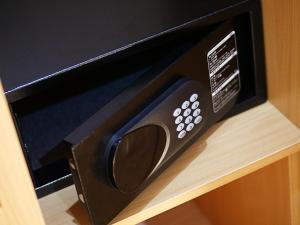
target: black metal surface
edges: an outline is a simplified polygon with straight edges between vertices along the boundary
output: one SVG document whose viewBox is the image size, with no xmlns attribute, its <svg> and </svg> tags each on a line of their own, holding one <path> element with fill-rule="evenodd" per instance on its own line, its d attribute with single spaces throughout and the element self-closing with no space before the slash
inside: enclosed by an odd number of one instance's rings
<svg viewBox="0 0 300 225">
<path fill-rule="evenodd" d="M 0 73 L 7 97 L 11 101 L 23 98 L 49 86 L 46 80 L 60 74 L 66 76 L 65 72 L 75 68 L 110 55 L 114 55 L 118 52 L 122 53 L 126 49 L 157 36 L 167 33 L 195 20 L 199 21 L 204 17 L 212 16 L 218 12 L 223 12 L 237 4 L 242 4 L 242 0 L 228 0 L 224 1 L 214 0 L 207 1 L 201 0 L 191 0 L 184 2 L 179 0 L 123 1 L 114 0 L 106 1 L 99 1 L 95 0 L 89 1 L 75 0 L 41 2 L 37 0 L 27 1 L 17 1 L 3 0 L 0 4 L 0 25 L 1 29 L 0 42 Z"/>
<path fill-rule="evenodd" d="M 95 1 L 90 4 L 77 2 L 69 5 L 65 2 L 50 2 L 41 4 L 35 1 L 28 3 L 17 3 L 6 1 L 0 3 L 0 22 L 2 29 L 0 39 L 0 75 L 3 80 L 7 96 L 11 102 L 24 98 L 24 100 L 12 103 L 12 108 L 15 113 L 24 113 L 24 110 L 36 115 L 22 114 L 28 118 L 37 118 L 28 120 L 27 129 L 24 123 L 19 123 L 19 129 L 22 136 L 27 134 L 27 139 L 36 140 L 42 142 L 43 135 L 37 135 L 28 128 L 35 127 L 36 121 L 41 121 L 38 134 L 44 134 L 53 138 L 52 134 L 56 130 L 45 126 L 45 121 L 52 126 L 51 117 L 46 116 L 51 112 L 40 113 L 36 110 L 34 104 L 24 104 L 20 107 L 22 101 L 29 102 L 33 99 L 47 111 L 46 107 L 54 109 L 53 113 L 61 117 L 60 121 L 67 122 L 63 118 L 76 111 L 72 126 L 62 125 L 62 131 L 67 133 L 79 124 L 77 118 L 82 118 L 83 122 L 100 107 L 96 104 L 91 104 L 85 101 L 93 101 L 90 95 L 81 90 L 83 97 L 70 95 L 62 103 L 60 98 L 48 105 L 44 100 L 49 99 L 52 94 L 59 96 L 64 92 L 63 87 L 75 81 L 80 87 L 82 79 L 87 78 L 91 83 L 95 80 L 111 80 L 111 73 L 103 73 L 103 67 L 107 64 L 116 65 L 138 53 L 144 54 L 145 50 L 160 48 L 175 40 L 176 44 L 170 49 L 188 42 L 184 37 L 185 33 L 194 37 L 196 33 L 202 33 L 193 41 L 198 41 L 212 30 L 215 26 L 226 20 L 231 20 L 237 33 L 242 86 L 241 93 L 236 106 L 231 110 L 227 116 L 233 115 L 263 102 L 266 98 L 263 38 L 260 2 L 256 0 L 242 1 L 196 1 L 184 2 L 174 1 L 120 2 L 112 1 L 104 3 Z M 39 169 L 32 171 L 36 189 L 39 196 L 50 193 L 72 183 L 67 163 L 63 160 L 49 165 L 43 165 Z M 43 156 L 49 152 L 52 146 L 63 138 L 63 132 L 53 143 L 43 150 L 39 148 L 34 151 L 30 148 L 26 148 L 25 153 L 31 159 L 28 164 L 31 169 L 33 160 L 40 164 L 39 156 Z M 105 7 L 92 7 L 102 3 L 108 8 L 112 8 L 117 5 L 116 11 L 125 10 L 120 14 L 101 14 Z M 80 105 L 83 101 L 92 108 L 82 110 L 78 107 L 70 111 L 68 104 Z M 50 78 L 46 75 L 55 75 L 63 68 L 61 75 Z M 96 60 L 85 65 L 79 64 L 89 59 Z M 47 79 L 34 83 L 30 82 L 40 78 Z M 156 64 L 149 59 L 148 66 Z M 161 88 L 162 84 L 156 82 L 157 88 Z M 121 72 L 115 76 L 121 76 L 127 73 Z M 121 50 L 111 52 L 111 55 L 105 54 L 113 50 Z M 79 68 L 69 71 L 73 66 Z M 91 16 L 87 15 L 91 7 Z M 60 104 L 67 105 L 61 109 Z M 145 10 L 148 5 L 154 6 Z M 151 54 L 155 58 L 155 50 Z M 72 91 L 72 86 L 67 88 Z M 98 20 L 92 18 L 103 18 Z M 101 82 L 96 84 L 102 86 Z M 84 115 L 84 111 L 89 112 Z M 109 97 L 106 102 L 110 101 Z"/>
</svg>

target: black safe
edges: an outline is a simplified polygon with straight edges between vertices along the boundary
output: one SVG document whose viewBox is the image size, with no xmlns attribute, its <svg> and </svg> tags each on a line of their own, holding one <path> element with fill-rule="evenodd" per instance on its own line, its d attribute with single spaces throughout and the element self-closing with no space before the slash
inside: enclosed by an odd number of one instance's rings
<svg viewBox="0 0 300 225">
<path fill-rule="evenodd" d="M 0 13 L 2 29 L 0 37 L 0 73 L 6 95 L 15 118 L 15 122 L 38 196 L 43 196 L 74 183 L 82 203 L 87 209 L 93 224 L 106 224 L 214 123 L 222 119 L 248 109 L 265 101 L 266 97 L 262 19 L 260 4 L 258 0 L 200 1 L 99 1 L 84 2 L 79 0 L 62 2 L 54 1 L 42 4 L 38 2 L 13 4 L 9 1 L 1 2 Z"/>
</svg>

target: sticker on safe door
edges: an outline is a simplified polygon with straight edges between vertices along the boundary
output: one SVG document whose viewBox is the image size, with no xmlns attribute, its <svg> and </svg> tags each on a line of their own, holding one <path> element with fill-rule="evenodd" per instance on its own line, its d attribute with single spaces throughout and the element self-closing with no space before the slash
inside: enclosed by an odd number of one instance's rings
<svg viewBox="0 0 300 225">
<path fill-rule="evenodd" d="M 240 88 L 240 82 L 238 60 L 238 54 L 236 44 L 236 35 L 235 31 L 232 31 L 224 38 L 211 49 L 209 51 L 207 54 L 208 69 L 209 73 L 211 90 L 213 109 L 214 113 L 216 113 L 226 105 L 226 103 L 236 96 L 239 92 Z"/>
</svg>

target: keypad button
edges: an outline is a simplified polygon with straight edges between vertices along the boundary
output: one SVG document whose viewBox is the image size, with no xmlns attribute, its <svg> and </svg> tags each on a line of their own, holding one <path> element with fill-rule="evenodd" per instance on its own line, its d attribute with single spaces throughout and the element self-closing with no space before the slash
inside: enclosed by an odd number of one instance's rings
<svg viewBox="0 0 300 225">
<path fill-rule="evenodd" d="M 180 139 L 184 137 L 186 135 L 186 131 L 184 130 L 183 130 L 178 134 L 178 138 L 180 138 Z"/>
<path fill-rule="evenodd" d="M 178 116 L 175 120 L 175 124 L 178 124 L 182 122 L 183 118 L 182 116 Z"/>
<path fill-rule="evenodd" d="M 187 131 L 191 131 L 194 127 L 194 125 L 195 124 L 192 123 L 188 124 L 188 125 L 186 129 Z"/>
<path fill-rule="evenodd" d="M 195 124 L 199 124 L 202 120 L 202 116 L 199 116 L 195 118 L 194 122 Z"/>
<path fill-rule="evenodd" d="M 195 117 L 199 115 L 201 111 L 198 107 L 193 113 L 194 118 Z"/>
<path fill-rule="evenodd" d="M 184 111 L 183 115 L 186 117 L 189 115 L 190 115 L 191 111 L 191 110 L 192 109 L 188 108 Z"/>
<path fill-rule="evenodd" d="M 185 123 L 188 124 L 192 121 L 193 117 L 192 116 L 188 116 L 185 120 Z"/>
<path fill-rule="evenodd" d="M 192 104 L 192 109 L 194 109 L 198 108 L 199 104 L 199 102 L 197 101 Z"/>
<path fill-rule="evenodd" d="M 190 98 L 190 101 L 193 102 L 197 100 L 198 98 L 198 94 L 192 94 Z"/>
<path fill-rule="evenodd" d="M 174 110 L 173 115 L 175 117 L 179 116 L 181 112 L 181 110 L 182 109 L 178 108 Z"/>
<path fill-rule="evenodd" d="M 184 126 L 184 123 L 182 123 L 178 125 L 176 130 L 179 132 L 179 131 L 183 130 Z"/>
<path fill-rule="evenodd" d="M 189 104 L 190 104 L 189 101 L 184 101 L 182 104 L 181 108 L 184 109 L 188 108 Z"/>
</svg>

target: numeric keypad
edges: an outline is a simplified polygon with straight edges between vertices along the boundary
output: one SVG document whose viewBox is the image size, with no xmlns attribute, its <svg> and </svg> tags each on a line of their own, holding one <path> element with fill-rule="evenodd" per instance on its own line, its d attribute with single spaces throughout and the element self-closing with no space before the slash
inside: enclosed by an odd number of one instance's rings
<svg viewBox="0 0 300 225">
<path fill-rule="evenodd" d="M 174 121 L 176 125 L 177 137 L 180 139 L 184 138 L 188 132 L 191 132 L 194 128 L 197 125 L 201 123 L 203 119 L 201 115 L 201 109 L 199 108 L 200 104 L 199 100 L 199 96 L 197 93 L 193 93 L 192 95 L 187 98 L 189 100 L 185 100 L 179 104 L 179 105 L 173 112 L 173 116 L 176 117 Z"/>
</svg>

